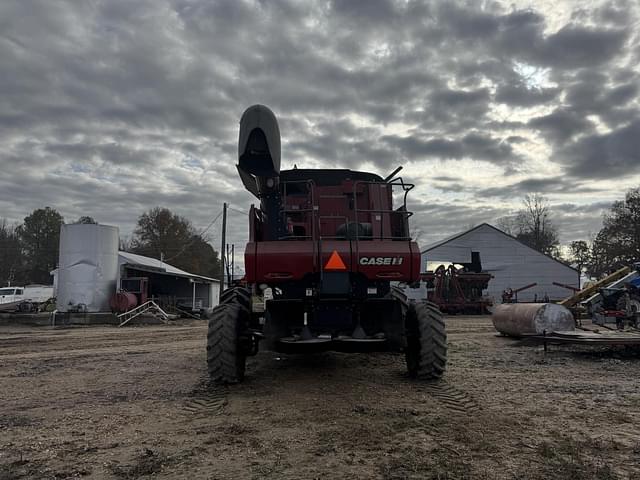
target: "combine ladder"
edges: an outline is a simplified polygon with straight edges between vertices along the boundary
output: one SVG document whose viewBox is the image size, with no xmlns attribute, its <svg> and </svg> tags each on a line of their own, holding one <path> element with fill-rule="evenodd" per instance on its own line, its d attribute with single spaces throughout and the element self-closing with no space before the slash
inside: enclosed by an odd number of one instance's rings
<svg viewBox="0 0 640 480">
<path fill-rule="evenodd" d="M 151 311 L 155 311 L 162 320 L 166 323 L 168 322 L 169 318 L 168 314 L 163 310 L 154 302 L 154 301 L 150 300 L 145 303 L 130 310 L 116 316 L 122 322 L 119 324 L 119 328 L 123 326 L 133 319 L 144 313 Z"/>
</svg>

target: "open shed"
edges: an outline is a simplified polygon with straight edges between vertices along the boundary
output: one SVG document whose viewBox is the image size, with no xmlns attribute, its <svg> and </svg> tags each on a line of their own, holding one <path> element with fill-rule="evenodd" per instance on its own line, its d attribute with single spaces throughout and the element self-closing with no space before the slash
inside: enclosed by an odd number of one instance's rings
<svg viewBox="0 0 640 480">
<path fill-rule="evenodd" d="M 580 274 L 577 270 L 524 244 L 515 238 L 487 223 L 483 223 L 471 229 L 430 245 L 422 250 L 421 263 L 424 269 L 428 263 L 471 263 L 472 252 L 479 252 L 482 269 L 490 273 L 494 278 L 490 281 L 486 294 L 499 302 L 503 291 L 508 288 L 517 289 L 535 283 L 536 285 L 518 293 L 518 301 L 540 301 L 547 297 L 551 300 L 560 300 L 572 294 L 570 290 L 554 284 L 553 282 L 579 288 Z"/>
<path fill-rule="evenodd" d="M 218 304 L 219 290 L 219 280 L 190 273 L 156 259 L 127 252 L 119 251 L 118 256 L 118 285 L 122 285 L 122 280 L 144 277 L 148 279 L 148 297 L 163 305 L 181 305 L 195 309 L 210 308 Z"/>
</svg>

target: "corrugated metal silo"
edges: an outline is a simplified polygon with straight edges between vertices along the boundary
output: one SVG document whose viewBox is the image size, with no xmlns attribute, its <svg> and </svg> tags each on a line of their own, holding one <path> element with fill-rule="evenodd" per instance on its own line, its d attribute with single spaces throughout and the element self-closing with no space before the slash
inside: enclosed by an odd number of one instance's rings
<svg viewBox="0 0 640 480">
<path fill-rule="evenodd" d="M 61 312 L 76 311 L 99 312 L 105 312 L 110 310 L 109 303 L 110 298 L 115 292 L 118 268 L 119 229 L 113 226 L 90 224 L 69 224 L 62 226 L 60 238 L 60 252 L 57 288 L 57 309 Z"/>
</svg>

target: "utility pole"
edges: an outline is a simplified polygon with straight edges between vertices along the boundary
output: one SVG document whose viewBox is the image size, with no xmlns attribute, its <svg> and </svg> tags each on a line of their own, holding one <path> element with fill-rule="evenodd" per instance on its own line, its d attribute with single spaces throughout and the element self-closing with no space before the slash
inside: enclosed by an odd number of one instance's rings
<svg viewBox="0 0 640 480">
<path fill-rule="evenodd" d="M 226 229 L 227 209 L 227 205 L 226 201 L 223 205 L 222 232 L 221 234 L 220 265 L 220 277 L 219 300 L 220 300 L 222 293 L 224 289 L 225 277 L 225 259 L 226 237 Z"/>
<path fill-rule="evenodd" d="M 227 285 L 229 285 L 229 287 L 232 283 L 231 264 L 232 258 L 231 251 L 231 247 L 228 243 L 226 246 L 226 263 Z"/>
<path fill-rule="evenodd" d="M 230 244 L 232 245 L 227 244 L 226 249 L 226 270 L 228 282 L 228 286 L 232 284 L 234 280 L 234 272 L 235 268 L 234 255 L 234 250 L 235 244 Z"/>
</svg>

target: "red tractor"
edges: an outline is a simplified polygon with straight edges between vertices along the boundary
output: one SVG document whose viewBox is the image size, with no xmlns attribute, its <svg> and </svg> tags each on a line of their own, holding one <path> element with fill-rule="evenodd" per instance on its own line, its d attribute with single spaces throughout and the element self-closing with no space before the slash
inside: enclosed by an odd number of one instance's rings
<svg viewBox="0 0 640 480">
<path fill-rule="evenodd" d="M 414 283 L 420 280 L 420 250 L 410 236 L 406 196 L 413 187 L 396 175 L 400 168 L 385 178 L 372 173 L 340 169 L 296 169 L 280 171 L 280 133 L 275 114 L 266 106 L 256 105 L 245 110 L 240 122 L 238 172 L 246 189 L 259 199 L 260 207 L 251 206 L 249 213 L 249 239 L 245 252 L 246 286 L 233 286 L 222 293 L 221 302 L 209 315 L 207 358 L 209 375 L 214 382 L 235 383 L 244 379 L 246 357 L 257 353 L 259 344 L 262 340 L 268 349 L 289 353 L 305 353 L 329 350 L 346 351 L 388 350 L 405 352 L 408 371 L 411 377 L 430 379 L 439 378 L 445 370 L 447 345 L 444 320 L 437 306 L 428 302 L 410 303 L 400 288 L 391 283 Z M 401 206 L 393 208 L 394 198 Z"/>
</svg>

